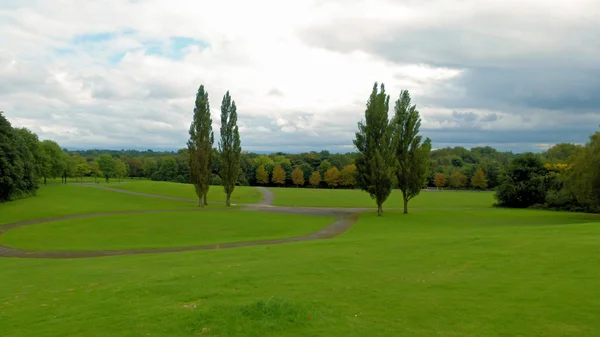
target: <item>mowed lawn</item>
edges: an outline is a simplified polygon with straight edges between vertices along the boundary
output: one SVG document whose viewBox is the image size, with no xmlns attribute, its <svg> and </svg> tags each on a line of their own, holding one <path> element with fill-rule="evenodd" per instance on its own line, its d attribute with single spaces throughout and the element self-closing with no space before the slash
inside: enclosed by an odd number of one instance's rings
<svg viewBox="0 0 600 337">
<path fill-rule="evenodd" d="M 102 216 L 58 221 L 17 228 L 9 231 L 0 237 L 0 244 L 16 248 L 30 250 L 102 250 L 176 247 L 261 240 L 301 236 L 318 230 L 335 221 L 335 217 L 311 216 L 301 216 L 289 214 L 261 213 L 222 209 L 217 211 L 150 213 Z"/>
<path fill-rule="evenodd" d="M 190 202 L 175 201 L 113 192 L 74 184 L 55 184 L 43 185 L 38 192 L 36 197 L 18 200 L 7 203 L 0 203 L 0 225 L 18 221 L 54 217 L 75 214 L 82 214 L 104 212 L 140 210 L 171 210 L 196 209 L 197 205 Z M 218 205 L 210 205 L 211 208 L 223 207 Z"/>
<path fill-rule="evenodd" d="M 274 205 L 281 206 L 314 207 L 371 207 L 376 208 L 375 200 L 370 198 L 368 193 L 358 189 L 325 189 L 303 188 L 269 188 L 275 194 Z M 495 201 L 493 197 L 493 192 L 459 191 L 421 191 L 420 194 L 409 202 L 409 208 L 483 208 L 492 207 Z M 384 212 L 386 208 L 403 208 L 403 201 L 401 191 L 394 189 L 384 204 Z"/>
<path fill-rule="evenodd" d="M 450 207 L 430 202 L 429 209 L 413 209 L 407 216 L 398 211 L 386 211 L 384 217 L 377 217 L 373 211 L 362 214 L 356 226 L 335 239 L 207 251 L 105 257 L 86 259 L 22 259 L 0 258 L 0 332 L 4 336 L 328 336 L 600 336 L 600 286 L 600 216 L 574 213 L 497 209 L 440 209 Z M 108 208 L 138 207 L 145 202 L 169 203 L 165 200 L 131 196 L 139 201 L 107 203 Z M 42 191 L 49 205 L 52 193 L 63 190 L 47 188 Z M 22 206 L 43 204 L 35 199 L 22 200 Z M 6 214 L 7 205 L 0 205 L 0 217 Z M 118 197 L 120 193 L 96 190 Z M 42 207 L 36 214 L 44 217 Z M 85 200 L 76 203 L 83 208 Z"/>
<path fill-rule="evenodd" d="M 121 183 L 111 183 L 103 185 L 108 187 L 137 192 L 182 198 L 197 199 L 193 185 L 189 184 L 144 180 L 127 180 Z M 232 204 L 239 203 L 249 204 L 258 202 L 262 199 L 262 195 L 259 190 L 253 187 L 245 186 L 236 186 L 231 198 Z M 224 204 L 226 197 L 222 186 L 210 186 L 208 196 L 208 202 L 220 202 Z"/>
</svg>

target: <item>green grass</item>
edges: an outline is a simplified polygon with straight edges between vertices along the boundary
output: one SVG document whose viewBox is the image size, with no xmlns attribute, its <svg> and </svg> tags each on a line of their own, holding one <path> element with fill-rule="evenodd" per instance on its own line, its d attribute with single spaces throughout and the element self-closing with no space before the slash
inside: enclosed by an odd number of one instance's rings
<svg viewBox="0 0 600 337">
<path fill-rule="evenodd" d="M 31 250 L 107 250 L 175 247 L 271 239 L 300 236 L 316 231 L 335 221 L 335 217 L 303 216 L 285 214 L 233 211 L 216 211 L 161 213 L 147 213 L 123 215 L 115 215 L 58 221 L 13 229 L 0 236 L 0 244 L 16 248 Z"/>
<path fill-rule="evenodd" d="M 182 198 L 197 199 L 193 185 L 189 184 L 143 180 L 129 180 L 122 183 L 110 183 L 106 185 L 108 187 L 137 192 L 161 195 Z M 231 203 L 257 203 L 262 199 L 262 195 L 259 190 L 253 187 L 245 186 L 236 186 L 231 198 Z M 209 204 L 211 201 L 220 202 L 225 202 L 225 194 L 222 186 L 211 186 L 209 189 L 208 198 Z"/>
<path fill-rule="evenodd" d="M 82 214 L 100 212 L 136 210 L 181 209 L 190 209 L 197 208 L 196 204 L 189 202 L 176 201 L 131 195 L 71 184 L 50 184 L 40 188 L 36 197 L 5 203 L 0 203 L 0 225 L 17 221 L 77 214 Z M 210 205 L 210 208 L 223 208 L 218 205 Z"/>
<path fill-rule="evenodd" d="M 277 188 L 269 188 L 275 193 L 274 205 L 283 206 L 326 207 L 376 207 L 375 201 L 371 199 L 368 193 L 357 189 L 350 190 L 346 189 Z M 477 208 L 490 207 L 494 204 L 493 192 L 453 191 L 422 191 L 420 194 L 409 202 L 409 208 Z M 402 208 L 403 204 L 402 193 L 398 190 L 394 190 L 384 204 L 384 208 Z"/>
<path fill-rule="evenodd" d="M 0 259 L 0 330 L 3 336 L 298 336 L 548 336 L 600 336 L 600 268 L 600 215 L 491 208 L 474 210 L 413 210 L 408 216 L 388 209 L 383 217 L 376 217 L 374 211 L 363 214 L 355 227 L 336 239 L 208 251 L 107 257 L 90 259 Z M 450 207 L 431 199 L 428 208 Z M 140 204 L 158 199 L 137 197 Z M 26 199 L 25 203 L 37 204 L 36 199 Z"/>
</svg>

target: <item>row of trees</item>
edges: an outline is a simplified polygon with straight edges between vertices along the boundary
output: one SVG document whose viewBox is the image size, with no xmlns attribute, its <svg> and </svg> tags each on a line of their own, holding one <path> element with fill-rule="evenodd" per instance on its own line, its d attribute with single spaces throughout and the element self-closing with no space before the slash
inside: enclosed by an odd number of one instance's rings
<svg viewBox="0 0 600 337">
<path fill-rule="evenodd" d="M 340 186 L 350 188 L 354 188 L 356 184 L 356 180 L 357 172 L 355 164 L 350 164 L 343 167 L 341 171 L 336 167 L 328 168 L 323 177 L 318 170 L 313 171 L 312 168 L 303 171 L 301 167 L 295 167 L 290 176 L 292 184 L 298 187 L 308 184 L 314 187 L 319 186 L 322 182 L 326 183 L 328 187 L 334 188 Z M 270 181 L 269 175 L 264 165 L 260 165 L 256 171 L 256 182 L 261 185 L 266 185 L 270 182 L 280 187 L 286 184 L 287 176 L 285 169 L 278 164 L 274 166 Z"/>
</svg>

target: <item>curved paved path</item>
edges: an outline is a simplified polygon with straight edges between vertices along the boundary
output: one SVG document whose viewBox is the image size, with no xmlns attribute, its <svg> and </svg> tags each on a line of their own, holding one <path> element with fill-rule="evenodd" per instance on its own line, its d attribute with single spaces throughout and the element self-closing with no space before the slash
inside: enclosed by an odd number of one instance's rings
<svg viewBox="0 0 600 337">
<path fill-rule="evenodd" d="M 262 200 L 256 204 L 246 204 L 242 211 L 274 212 L 279 213 L 311 215 L 336 216 L 336 221 L 316 232 L 298 237 L 244 242 L 236 242 L 220 244 L 165 248 L 149 249 L 115 250 L 71 251 L 31 251 L 17 249 L 0 245 L 0 257 L 27 258 L 84 258 L 108 256 L 157 253 L 233 248 L 238 247 L 262 245 L 269 245 L 293 242 L 333 238 L 345 232 L 355 224 L 358 218 L 358 213 L 367 209 L 308 208 L 290 207 L 277 207 L 271 206 L 274 196 L 272 192 L 265 188 L 258 188 L 263 194 Z M 0 225 L 0 235 L 9 230 L 20 227 L 62 220 L 121 214 L 156 213 L 179 212 L 193 212 L 204 211 L 201 209 L 186 210 L 153 210 L 121 211 L 71 215 L 49 218 L 29 220 Z M 97 188 L 118 192 L 173 200 L 198 202 L 192 199 L 172 197 L 128 191 L 103 186 L 87 185 Z"/>
</svg>

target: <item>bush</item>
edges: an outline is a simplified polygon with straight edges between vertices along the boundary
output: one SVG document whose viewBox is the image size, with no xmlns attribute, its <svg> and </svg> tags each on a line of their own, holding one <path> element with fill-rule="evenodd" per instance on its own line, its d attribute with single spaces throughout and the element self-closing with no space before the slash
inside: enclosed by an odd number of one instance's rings
<svg viewBox="0 0 600 337">
<path fill-rule="evenodd" d="M 212 185 L 220 185 L 222 184 L 221 177 L 218 175 L 214 174 L 211 176 L 210 183 Z"/>
</svg>

